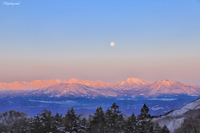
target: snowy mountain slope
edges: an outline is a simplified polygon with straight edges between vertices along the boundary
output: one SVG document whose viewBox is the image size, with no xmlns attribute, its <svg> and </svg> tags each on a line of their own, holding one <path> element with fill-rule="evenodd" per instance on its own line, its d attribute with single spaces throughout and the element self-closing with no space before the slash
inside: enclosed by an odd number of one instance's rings
<svg viewBox="0 0 200 133">
<path fill-rule="evenodd" d="M 200 95 L 200 86 L 197 86 L 181 83 L 177 81 L 171 80 L 161 80 L 153 82 L 143 80 L 143 79 L 132 78 L 128 78 L 127 80 L 121 82 L 111 83 L 106 83 L 102 81 L 96 80 L 98 81 L 80 80 L 76 79 L 64 80 L 58 80 L 60 79 L 54 80 L 36 80 L 29 82 L 22 81 L 18 81 L 11 83 L 1 83 L 0 81 L 0 96 L 16 95 L 16 91 L 18 94 L 27 95 L 33 95 L 33 93 L 28 93 L 29 91 L 34 92 L 34 95 L 38 94 L 42 95 L 43 94 L 47 95 L 46 94 L 57 97 L 64 96 L 70 96 L 70 95 L 78 97 L 81 96 L 94 96 L 92 97 L 101 96 L 109 96 L 113 97 L 118 96 L 137 96 L 141 95 L 148 96 L 156 96 L 166 94 L 181 94 L 196 95 Z M 62 89 L 59 88 L 64 88 Z"/>
<path fill-rule="evenodd" d="M 57 84 L 57 83 L 61 83 L 62 81 L 58 79 L 59 80 L 55 80 L 51 79 L 53 80 L 35 80 L 30 82 L 22 81 L 16 81 L 12 83 L 6 83 L 0 82 L 0 89 L 11 90 L 30 90 L 42 88 Z"/>
<path fill-rule="evenodd" d="M 64 97 L 71 96 L 76 96 L 74 97 L 81 96 L 79 97 L 84 96 L 93 96 L 93 97 L 97 96 L 101 94 L 100 91 L 93 89 L 92 87 L 81 84 L 75 83 L 59 83 L 61 84 L 56 84 L 56 85 L 44 88 L 39 89 L 31 92 L 27 94 L 30 95 L 38 95 L 36 96 L 45 95 L 43 94 L 53 97 L 61 97 L 66 96 Z"/>
<path fill-rule="evenodd" d="M 34 95 L 32 96 L 38 95 L 36 96 L 47 95 L 53 97 L 66 97 L 70 96 L 77 97 L 97 97 L 101 96 L 106 97 L 110 96 L 113 97 L 118 96 L 119 92 L 114 90 L 108 89 L 110 88 L 104 89 L 97 89 L 90 86 L 87 86 L 83 84 L 75 83 L 61 83 L 53 86 L 48 87 L 35 90 L 28 93 L 26 94 L 29 95 Z"/>
<path fill-rule="evenodd" d="M 151 83 L 153 82 L 143 80 L 143 79 L 132 78 L 128 78 L 127 80 L 121 82 L 117 82 L 111 85 L 113 86 L 110 86 L 114 89 L 119 90 L 133 90 L 131 89 L 137 90 L 143 88 L 145 86 L 150 84 Z"/>
<path fill-rule="evenodd" d="M 150 90 L 150 95 L 154 95 L 167 94 L 182 94 L 195 95 L 199 95 L 200 93 L 200 87 L 186 84 L 178 82 L 179 81 L 169 80 L 160 80 L 155 82 L 154 82 L 144 87 L 145 90 Z"/>
<path fill-rule="evenodd" d="M 175 129 L 178 129 L 187 117 L 194 117 L 200 113 L 200 99 L 198 99 L 185 105 L 179 109 L 178 109 L 171 111 L 168 113 L 159 117 L 155 118 L 152 119 L 153 122 L 158 123 L 162 128 L 165 124 L 167 126 L 171 133 L 173 133 Z"/>
<path fill-rule="evenodd" d="M 113 83 L 106 83 L 102 81 L 98 80 L 96 81 L 82 80 L 75 79 L 71 79 L 69 80 L 65 80 L 64 83 L 77 83 L 82 84 L 88 86 L 90 86 L 97 89 L 105 88 L 109 88 L 112 84 Z"/>
</svg>

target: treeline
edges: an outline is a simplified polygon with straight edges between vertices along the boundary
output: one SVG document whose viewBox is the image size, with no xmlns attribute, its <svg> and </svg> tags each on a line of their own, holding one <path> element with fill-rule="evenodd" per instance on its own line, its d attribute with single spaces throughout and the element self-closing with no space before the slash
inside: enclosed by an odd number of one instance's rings
<svg viewBox="0 0 200 133">
<path fill-rule="evenodd" d="M 0 114 L 0 132 L 11 133 L 170 133 L 166 126 L 161 128 L 158 124 L 153 124 L 151 121 L 151 117 L 149 113 L 149 109 L 145 103 L 141 109 L 141 113 L 137 116 L 133 113 L 129 116 L 122 114 L 119 110 L 119 106 L 115 103 L 104 112 L 102 107 L 98 107 L 93 115 L 89 115 L 87 119 L 81 114 L 76 114 L 74 108 L 68 109 L 67 113 L 64 115 L 57 113 L 54 115 L 52 115 L 51 111 L 44 109 L 41 113 L 33 117 L 28 117 L 26 113 L 21 112 L 12 110 Z"/>
<path fill-rule="evenodd" d="M 198 111 L 198 115 L 196 116 L 194 113 L 191 118 L 191 116 L 190 116 L 185 119 L 184 120 L 183 125 L 182 123 L 181 127 L 176 130 L 175 129 L 175 133 L 200 133 L 200 116 L 199 112 L 200 114 L 200 109 L 196 110 Z"/>
</svg>

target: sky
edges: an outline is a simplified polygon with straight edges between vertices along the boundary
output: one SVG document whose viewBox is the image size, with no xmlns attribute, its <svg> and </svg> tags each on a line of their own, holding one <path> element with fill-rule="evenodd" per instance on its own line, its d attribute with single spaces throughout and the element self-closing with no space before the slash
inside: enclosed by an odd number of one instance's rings
<svg viewBox="0 0 200 133">
<path fill-rule="evenodd" d="M 112 82 L 123 81 L 130 77 L 135 78 L 140 78 L 149 81 L 164 80 L 162 79 L 176 80 L 185 83 L 196 85 L 200 85 L 200 0 L 123 0 L 103 0 L 99 1 L 93 0 L 36 0 L 32 1 L 28 0 L 7 0 L 1 1 L 0 8 L 0 82 L 29 81 L 35 80 L 58 79 L 64 80 L 73 78 L 91 80 L 101 80 L 105 82 Z M 111 41 L 115 43 L 115 46 L 110 46 Z"/>
</svg>

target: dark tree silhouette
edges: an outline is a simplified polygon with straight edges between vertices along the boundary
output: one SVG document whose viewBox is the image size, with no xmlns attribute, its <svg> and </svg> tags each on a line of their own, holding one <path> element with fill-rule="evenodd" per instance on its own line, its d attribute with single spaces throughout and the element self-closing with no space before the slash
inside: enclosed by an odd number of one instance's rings
<svg viewBox="0 0 200 133">
<path fill-rule="evenodd" d="M 151 116 L 148 114 L 149 110 L 145 103 L 141 109 L 141 114 L 136 117 L 134 113 L 130 116 L 123 115 L 119 109 L 119 107 L 115 102 L 111 107 L 106 110 L 105 115 L 102 108 L 103 107 L 98 107 L 94 115 L 90 115 L 87 119 L 82 115 L 76 114 L 74 108 L 68 109 L 68 110 L 64 117 L 58 113 L 54 115 L 51 114 L 51 111 L 44 109 L 41 113 L 33 117 L 28 118 L 26 113 L 21 112 L 12 110 L 8 111 L 4 113 L 0 113 L 0 132 L 17 133 L 63 133 L 67 132 L 72 133 L 170 133 L 166 126 L 161 129 L 158 124 L 154 125 L 151 121 Z M 177 130 L 177 133 L 187 132 L 188 133 L 199 133 L 200 129 L 199 127 L 200 119 L 200 115 L 194 118 L 186 119 L 183 125 L 185 130 Z"/>
<path fill-rule="evenodd" d="M 105 117 L 105 127 L 104 125 L 105 129 L 105 133 L 113 132 L 112 131 L 113 126 L 112 123 L 113 125 L 112 120 L 112 112 L 109 108 L 106 110 Z"/>
<path fill-rule="evenodd" d="M 43 132 L 51 132 L 53 129 L 53 117 L 51 113 L 51 111 L 44 109 L 42 112 L 42 114 L 40 114 L 41 120 L 43 127 Z"/>
<path fill-rule="evenodd" d="M 104 113 L 102 107 L 98 107 L 96 110 L 96 112 L 94 114 L 93 119 L 91 123 L 91 132 L 102 133 L 104 132 L 104 126 L 105 118 Z"/>
<path fill-rule="evenodd" d="M 62 113 L 60 116 L 59 113 L 55 113 L 57 114 L 53 117 L 52 130 L 53 133 L 57 133 L 60 131 L 58 130 L 62 125 Z"/>
<path fill-rule="evenodd" d="M 30 130 L 32 133 L 36 133 L 43 132 L 43 126 L 41 120 L 40 115 L 36 114 L 38 115 L 34 116 L 33 120 L 30 122 Z"/>
<path fill-rule="evenodd" d="M 175 133 L 200 133 L 200 115 L 195 116 L 197 117 L 189 117 L 185 119 L 180 128 L 175 130 Z M 200 109 L 199 112 L 200 114 Z"/>
<path fill-rule="evenodd" d="M 148 114 L 149 110 L 148 106 L 145 105 L 147 104 L 144 104 L 140 111 L 141 111 L 140 115 L 138 115 L 137 120 L 138 120 L 137 123 L 137 132 L 144 133 L 148 133 L 153 132 L 153 123 L 152 123 L 150 118 L 150 114 Z"/>
<path fill-rule="evenodd" d="M 72 133 L 76 132 L 74 133 L 78 132 L 78 130 L 80 127 L 80 122 L 78 117 L 76 116 L 75 111 L 73 108 L 73 107 L 70 109 L 68 109 L 67 114 L 65 116 L 64 121 L 65 119 L 64 123 L 65 127 L 64 131 Z"/>
<path fill-rule="evenodd" d="M 138 115 L 138 119 L 142 120 L 146 118 L 149 118 L 150 116 L 150 114 L 148 114 L 149 110 L 148 106 L 145 105 L 147 104 L 144 104 L 140 111 L 141 111 L 140 115 Z"/>
<path fill-rule="evenodd" d="M 119 113 L 121 113 L 121 111 L 119 111 L 119 107 L 115 102 L 111 107 L 111 109 L 107 109 L 105 115 L 105 126 L 106 132 L 112 133 L 121 132 L 119 131 L 123 129 L 123 115 Z"/>
<path fill-rule="evenodd" d="M 170 133 L 170 132 L 166 126 L 165 124 L 161 130 L 161 133 Z M 195 133 L 197 133 L 196 131 Z"/>
<path fill-rule="evenodd" d="M 159 123 L 156 123 L 154 129 L 154 133 L 161 133 L 161 127 L 157 124 Z"/>
<path fill-rule="evenodd" d="M 136 133 L 137 131 L 137 121 L 136 117 L 134 113 L 131 113 L 133 114 L 129 117 L 128 118 L 126 122 L 125 120 L 125 124 L 124 131 L 126 133 Z"/>
</svg>

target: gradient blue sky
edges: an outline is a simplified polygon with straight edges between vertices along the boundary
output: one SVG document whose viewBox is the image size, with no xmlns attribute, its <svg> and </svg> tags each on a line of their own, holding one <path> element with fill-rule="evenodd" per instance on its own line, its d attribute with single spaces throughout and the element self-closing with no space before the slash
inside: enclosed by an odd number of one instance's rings
<svg viewBox="0 0 200 133">
<path fill-rule="evenodd" d="M 113 82 L 122 81 L 130 77 L 152 81 L 166 79 L 171 79 L 186 83 L 200 85 L 200 0 L 124 0 L 103 0 L 99 1 L 93 0 L 31 0 L 33 1 L 25 0 L 10 0 L 6 2 L 21 2 L 20 5 L 11 6 L 3 5 L 4 0 L 0 6 L 0 82 L 29 81 L 39 79 L 68 79 L 72 78 L 92 80 L 101 80 L 107 82 Z M 115 41 L 115 46 L 111 48 L 110 43 Z"/>
</svg>

